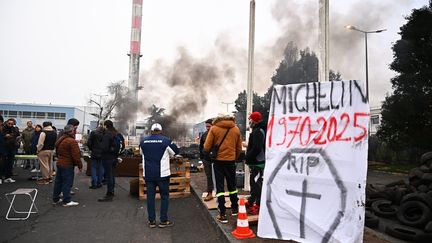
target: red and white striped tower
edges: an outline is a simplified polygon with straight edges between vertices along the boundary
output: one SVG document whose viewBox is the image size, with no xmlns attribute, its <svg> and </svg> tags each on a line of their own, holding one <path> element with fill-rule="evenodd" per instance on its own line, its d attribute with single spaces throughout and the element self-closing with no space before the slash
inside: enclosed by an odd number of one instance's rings
<svg viewBox="0 0 432 243">
<path fill-rule="evenodd" d="M 134 105 L 134 110 L 130 111 L 133 113 L 131 117 L 133 117 L 129 123 L 129 135 L 135 135 L 135 126 L 137 110 L 138 99 L 139 81 L 139 70 L 140 56 L 141 34 L 142 12 L 142 0 L 133 0 L 132 11 L 132 24 L 131 29 L 130 52 L 129 56 L 130 56 L 128 88 L 130 96 Z"/>
</svg>

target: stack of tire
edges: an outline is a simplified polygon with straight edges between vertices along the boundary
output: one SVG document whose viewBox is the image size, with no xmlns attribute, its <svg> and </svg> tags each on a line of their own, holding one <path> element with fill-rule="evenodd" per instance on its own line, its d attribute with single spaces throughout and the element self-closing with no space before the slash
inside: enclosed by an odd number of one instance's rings
<svg viewBox="0 0 432 243">
<path fill-rule="evenodd" d="M 365 224 L 367 227 L 374 228 L 379 227 L 380 217 L 397 220 L 399 223 L 389 224 L 384 228 L 386 233 L 396 238 L 408 241 L 419 243 L 425 242 L 432 243 L 432 151 L 423 155 L 421 159 L 422 165 L 411 170 L 409 174 L 409 182 L 408 184 L 403 180 L 391 183 L 385 186 L 367 185 L 366 192 L 366 205 Z"/>
</svg>

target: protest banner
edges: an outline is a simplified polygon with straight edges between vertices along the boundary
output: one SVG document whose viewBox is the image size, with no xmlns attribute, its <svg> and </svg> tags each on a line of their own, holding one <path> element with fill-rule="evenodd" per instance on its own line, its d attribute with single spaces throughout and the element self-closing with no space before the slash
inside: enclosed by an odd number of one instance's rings
<svg viewBox="0 0 432 243">
<path fill-rule="evenodd" d="M 275 85 L 273 90 L 266 141 L 266 161 L 258 229 L 258 237 L 290 240 L 302 242 L 363 242 L 365 191 L 367 167 L 369 108 L 363 83 L 355 80 L 344 81 L 307 83 L 288 85 Z"/>
</svg>

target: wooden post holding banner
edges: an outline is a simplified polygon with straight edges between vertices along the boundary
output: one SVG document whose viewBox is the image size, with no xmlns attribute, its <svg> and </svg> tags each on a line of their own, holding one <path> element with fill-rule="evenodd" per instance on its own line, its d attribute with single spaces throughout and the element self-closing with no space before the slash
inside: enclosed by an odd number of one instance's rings
<svg viewBox="0 0 432 243">
<path fill-rule="evenodd" d="M 369 106 L 363 82 L 354 80 L 344 81 L 304 83 L 288 85 L 275 85 L 273 89 L 266 140 L 266 166 L 264 170 L 264 177 L 258 226 L 258 236 L 265 238 L 272 238 L 302 242 L 362 242 L 363 237 L 364 221 L 365 188 L 367 168 Z"/>
</svg>

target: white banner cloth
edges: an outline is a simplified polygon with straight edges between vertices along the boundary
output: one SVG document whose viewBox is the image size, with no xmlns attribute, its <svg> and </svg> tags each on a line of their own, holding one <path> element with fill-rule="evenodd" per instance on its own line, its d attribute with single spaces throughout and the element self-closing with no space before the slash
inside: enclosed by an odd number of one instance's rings
<svg viewBox="0 0 432 243">
<path fill-rule="evenodd" d="M 368 134 L 369 118 L 369 106 L 364 89 L 363 82 L 354 80 L 343 81 L 307 83 L 288 85 L 274 85 L 268 125 L 266 144 L 266 164 L 265 168 L 258 228 L 258 237 L 272 238 L 305 242 L 363 242 L 365 189 L 367 170 Z"/>
</svg>

